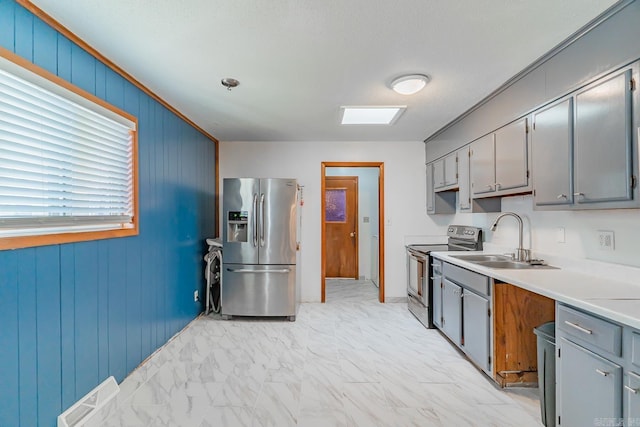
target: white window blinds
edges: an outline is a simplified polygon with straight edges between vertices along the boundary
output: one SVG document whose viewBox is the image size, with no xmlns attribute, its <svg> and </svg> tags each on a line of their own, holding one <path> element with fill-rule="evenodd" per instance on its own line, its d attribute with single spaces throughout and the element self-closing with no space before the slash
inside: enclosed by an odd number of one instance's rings
<svg viewBox="0 0 640 427">
<path fill-rule="evenodd" d="M 31 76 L 29 72 L 12 73 L 3 60 L 0 64 L 0 237 L 125 228 L 131 227 L 134 213 L 133 178 L 133 155 L 135 123 L 94 102 L 39 76 Z"/>
</svg>

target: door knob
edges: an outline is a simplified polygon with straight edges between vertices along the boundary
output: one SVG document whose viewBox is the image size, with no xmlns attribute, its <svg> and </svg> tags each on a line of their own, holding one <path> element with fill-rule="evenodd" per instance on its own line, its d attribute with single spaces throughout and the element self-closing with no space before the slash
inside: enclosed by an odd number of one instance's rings
<svg viewBox="0 0 640 427">
<path fill-rule="evenodd" d="M 350 235 L 350 237 L 355 237 L 356 236 L 356 232 L 351 232 Z"/>
</svg>

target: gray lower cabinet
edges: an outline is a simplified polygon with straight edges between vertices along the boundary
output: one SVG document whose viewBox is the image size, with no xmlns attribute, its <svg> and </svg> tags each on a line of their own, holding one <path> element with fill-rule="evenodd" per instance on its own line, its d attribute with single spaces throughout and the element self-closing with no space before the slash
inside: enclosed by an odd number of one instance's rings
<svg viewBox="0 0 640 427">
<path fill-rule="evenodd" d="M 432 268 L 433 274 L 431 279 L 432 281 L 432 296 L 431 307 L 433 318 L 433 323 L 435 327 L 442 328 L 442 320 L 443 316 L 442 312 L 443 298 L 442 300 L 443 292 L 443 282 L 441 273 L 442 271 L 442 262 L 436 259 L 432 259 Z"/>
<path fill-rule="evenodd" d="M 557 393 L 561 406 L 557 412 L 561 426 L 569 427 L 573 426 L 580 427 L 598 425 L 617 425 L 608 423 L 622 419 L 622 367 L 562 337 L 559 341 L 560 350 L 558 388 Z"/>
<path fill-rule="evenodd" d="M 461 300 L 462 296 L 462 288 L 454 283 L 443 277 L 442 298 L 442 324 L 441 329 L 449 338 L 452 341 L 459 346 L 461 345 L 462 331 L 461 317 L 462 313 L 462 304 Z"/>
<path fill-rule="evenodd" d="M 443 262 L 442 267 L 442 322 L 440 329 L 446 335 L 480 368 L 489 375 L 492 376 L 492 366 L 490 358 L 492 354 L 492 334 L 491 307 L 492 281 L 486 276 L 449 263 Z"/>
<path fill-rule="evenodd" d="M 628 372 L 626 376 L 623 393 L 624 393 L 625 418 L 627 421 L 626 425 L 631 426 L 640 425 L 640 375 L 634 372 Z"/>
<path fill-rule="evenodd" d="M 488 372 L 491 370 L 490 349 L 490 305 L 489 300 L 466 289 L 463 289 L 463 326 L 464 340 L 463 347 L 468 356 L 475 361 L 481 369 Z"/>
</svg>

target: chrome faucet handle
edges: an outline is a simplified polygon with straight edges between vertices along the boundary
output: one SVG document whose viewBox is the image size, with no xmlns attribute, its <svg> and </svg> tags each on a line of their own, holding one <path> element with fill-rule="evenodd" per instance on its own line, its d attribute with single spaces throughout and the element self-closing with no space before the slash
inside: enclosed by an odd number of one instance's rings
<svg viewBox="0 0 640 427">
<path fill-rule="evenodd" d="M 514 260 L 516 256 L 516 254 L 514 253 L 505 253 L 502 255 L 510 257 L 512 261 L 513 260 Z"/>
<path fill-rule="evenodd" d="M 516 251 L 516 255 L 515 259 L 516 261 L 527 262 L 530 260 L 530 250 L 526 249 L 517 249 Z"/>
</svg>

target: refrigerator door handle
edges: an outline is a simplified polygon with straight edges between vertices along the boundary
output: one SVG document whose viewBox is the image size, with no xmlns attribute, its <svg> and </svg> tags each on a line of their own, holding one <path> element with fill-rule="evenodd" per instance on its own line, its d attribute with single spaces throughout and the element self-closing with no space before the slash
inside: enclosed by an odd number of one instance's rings
<svg viewBox="0 0 640 427">
<path fill-rule="evenodd" d="M 269 273 L 289 273 L 292 271 L 289 269 L 280 269 L 266 270 L 262 270 L 242 269 L 228 268 L 226 269 L 228 272 L 243 273 L 266 274 Z"/>
<path fill-rule="evenodd" d="M 257 218 L 258 198 L 258 194 L 254 192 L 253 199 L 253 246 L 257 248 L 258 242 L 258 229 Z"/>
<path fill-rule="evenodd" d="M 265 230 L 264 232 L 265 226 L 265 194 L 261 192 L 260 201 L 260 227 L 259 225 L 260 231 L 260 245 L 262 248 L 265 244 Z"/>
</svg>

